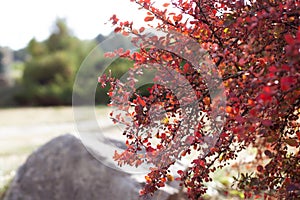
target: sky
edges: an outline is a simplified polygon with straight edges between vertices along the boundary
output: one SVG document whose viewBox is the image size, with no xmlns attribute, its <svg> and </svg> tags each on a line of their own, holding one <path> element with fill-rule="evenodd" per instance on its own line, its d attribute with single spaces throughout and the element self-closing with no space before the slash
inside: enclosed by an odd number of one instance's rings
<svg viewBox="0 0 300 200">
<path fill-rule="evenodd" d="M 99 33 L 107 35 L 114 29 L 108 21 L 113 14 L 117 14 L 118 18 L 125 20 L 134 21 L 137 27 L 142 26 L 145 15 L 145 11 L 139 10 L 137 6 L 129 0 L 10 0 L 8 1 L 2 1 L 0 8 L 0 46 L 6 46 L 16 50 L 25 47 L 33 37 L 40 41 L 46 39 L 50 34 L 53 27 L 54 23 L 57 18 L 65 18 L 70 29 L 72 30 L 73 34 L 81 39 L 91 39 L 96 37 Z"/>
</svg>

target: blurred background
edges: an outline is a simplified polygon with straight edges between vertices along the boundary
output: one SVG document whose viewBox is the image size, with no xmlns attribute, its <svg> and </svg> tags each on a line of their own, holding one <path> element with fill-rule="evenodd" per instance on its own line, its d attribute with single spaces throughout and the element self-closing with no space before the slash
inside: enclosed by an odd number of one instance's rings
<svg viewBox="0 0 300 200">
<path fill-rule="evenodd" d="M 68 133 L 76 135 L 72 106 L 72 95 L 73 83 L 77 72 L 82 62 L 92 49 L 111 35 L 114 29 L 109 20 L 112 15 L 116 13 L 121 20 L 135 21 L 137 26 L 141 25 L 143 18 L 139 9 L 128 0 L 113 0 L 109 1 L 91 0 L 80 1 L 62 0 L 47 0 L 43 1 L 33 0 L 12 0 L 1 3 L 0 12 L 0 200 L 8 187 L 18 168 L 34 150 L 56 136 Z M 107 88 L 103 89 L 98 88 L 96 96 L 97 114 L 101 115 L 106 114 L 104 106 L 108 101 Z M 125 60 L 117 60 L 111 65 L 113 69 L 113 75 L 118 76 L 126 72 L 132 63 Z"/>
</svg>

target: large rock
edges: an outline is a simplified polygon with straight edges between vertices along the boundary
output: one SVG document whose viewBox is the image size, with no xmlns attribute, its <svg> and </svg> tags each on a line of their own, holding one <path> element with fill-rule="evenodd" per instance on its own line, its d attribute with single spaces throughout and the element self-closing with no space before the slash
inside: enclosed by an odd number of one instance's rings
<svg viewBox="0 0 300 200">
<path fill-rule="evenodd" d="M 19 169 L 4 200 L 120 200 L 131 200 L 138 199 L 138 192 L 141 186 L 127 174 L 107 167 L 92 157 L 79 140 L 73 136 L 69 135 L 65 135 L 56 138 L 40 148 L 29 157 L 24 165 Z M 154 199 L 165 199 L 165 197 L 157 198 Z"/>
<path fill-rule="evenodd" d="M 8 191 L 4 200 L 135 200 L 139 199 L 139 190 L 142 185 L 125 172 L 117 171 L 102 164 L 92 156 L 78 139 L 71 135 L 63 135 L 52 140 L 40 148 L 29 157 L 23 166 L 20 167 Z M 149 196 L 142 200 L 186 200 L 181 193 L 170 195 L 163 191 L 157 191 L 154 196 Z"/>
</svg>

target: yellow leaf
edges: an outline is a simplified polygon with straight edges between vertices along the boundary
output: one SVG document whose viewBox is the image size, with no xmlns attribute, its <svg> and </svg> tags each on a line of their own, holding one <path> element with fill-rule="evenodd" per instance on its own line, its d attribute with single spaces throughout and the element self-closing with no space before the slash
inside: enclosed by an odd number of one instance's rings
<svg viewBox="0 0 300 200">
<path fill-rule="evenodd" d="M 222 153 L 219 157 L 219 161 L 222 161 L 224 158 L 224 154 Z"/>
<path fill-rule="evenodd" d="M 224 30 L 224 34 L 225 32 L 227 34 L 229 30 L 229 28 L 225 28 Z"/>
<path fill-rule="evenodd" d="M 170 174 L 167 174 L 167 177 L 168 181 L 174 181 L 174 177 Z"/>
<path fill-rule="evenodd" d="M 165 117 L 161 122 L 166 125 L 167 124 L 169 123 L 169 118 L 167 117 Z"/>
</svg>

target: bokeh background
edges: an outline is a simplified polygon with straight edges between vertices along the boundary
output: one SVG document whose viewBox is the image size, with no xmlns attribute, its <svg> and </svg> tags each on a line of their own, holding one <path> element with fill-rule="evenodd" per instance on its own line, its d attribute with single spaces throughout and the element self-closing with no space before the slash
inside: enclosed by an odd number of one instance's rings
<svg viewBox="0 0 300 200">
<path fill-rule="evenodd" d="M 68 133 L 76 135 L 72 106 L 73 83 L 77 72 L 86 56 L 100 43 L 112 35 L 114 28 L 109 21 L 110 17 L 114 14 L 125 20 L 134 21 L 138 25 L 143 22 L 142 11 L 129 1 L 119 0 L 104 1 L 96 0 L 75 1 L 67 0 L 47 0 L 43 1 L 33 0 L 24 1 L 19 0 L 1 2 L 0 21 L 0 152 L 0 199 L 2 198 L 17 170 L 31 153 L 39 147 L 56 136 Z M 97 106 L 96 111 L 99 116 L 107 114 L 104 105 L 108 102 L 107 89 L 98 88 L 95 101 Z M 112 63 L 113 75 L 119 76 L 132 66 L 131 62 L 119 59 Z"/>
</svg>

